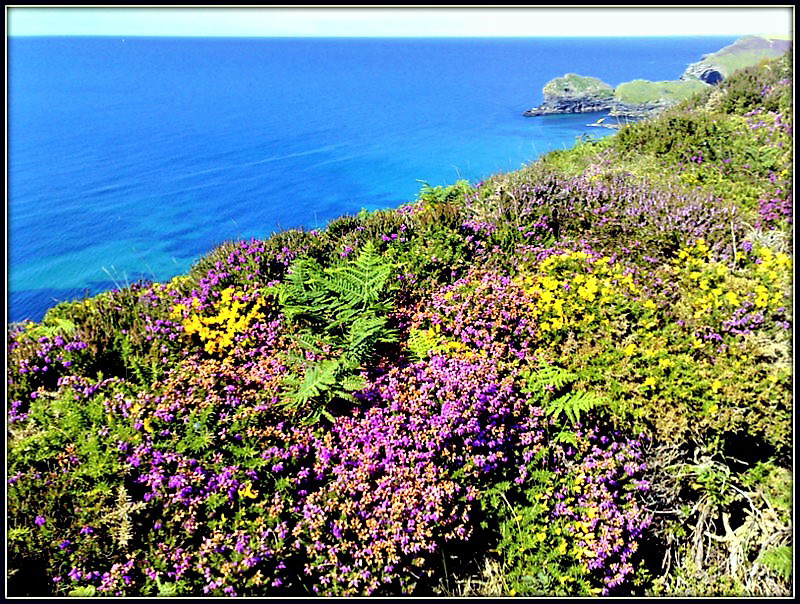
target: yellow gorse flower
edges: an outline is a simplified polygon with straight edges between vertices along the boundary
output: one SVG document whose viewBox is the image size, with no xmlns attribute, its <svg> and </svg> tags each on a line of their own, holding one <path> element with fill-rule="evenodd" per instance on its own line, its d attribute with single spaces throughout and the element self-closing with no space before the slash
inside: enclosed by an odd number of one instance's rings
<svg viewBox="0 0 800 604">
<path fill-rule="evenodd" d="M 216 314 L 209 316 L 202 316 L 195 312 L 184 318 L 182 323 L 185 333 L 190 336 L 197 334 L 203 343 L 205 351 L 211 354 L 222 351 L 231 347 L 237 335 L 243 332 L 256 320 L 264 317 L 259 310 L 263 303 L 262 299 L 257 299 L 251 310 L 246 313 L 247 303 L 243 302 L 231 286 L 221 291 L 219 301 L 215 304 Z M 176 304 L 171 311 L 171 315 L 177 318 L 185 316 L 189 309 L 183 304 Z M 193 298 L 191 305 L 194 310 L 200 305 L 198 298 Z"/>
<path fill-rule="evenodd" d="M 587 253 L 579 250 L 551 256 L 539 263 L 531 273 L 518 275 L 513 281 L 537 301 L 532 314 L 539 319 L 539 328 L 543 333 L 600 323 L 609 324 L 608 313 L 619 307 L 619 298 L 636 294 L 638 289 L 630 273 L 618 265 L 612 265 L 610 257 L 593 258 Z"/>
<path fill-rule="evenodd" d="M 252 491 L 252 484 L 248 482 L 244 486 L 239 488 L 238 492 L 240 496 L 253 499 L 258 496 L 258 491 Z"/>
<path fill-rule="evenodd" d="M 704 240 L 700 239 L 693 246 L 685 247 L 679 251 L 675 267 L 680 274 L 691 283 L 687 300 L 690 305 L 692 318 L 698 319 L 723 306 L 736 307 L 742 303 L 742 294 L 751 300 L 759 310 L 765 310 L 778 308 L 786 303 L 783 291 L 790 281 L 791 275 L 791 258 L 783 252 L 776 252 L 767 247 L 758 247 L 754 253 L 757 259 L 755 270 L 757 281 L 748 292 L 742 278 L 733 274 L 729 268 L 722 263 L 710 261 L 710 251 Z M 702 347 L 698 343 L 695 348 Z"/>
</svg>

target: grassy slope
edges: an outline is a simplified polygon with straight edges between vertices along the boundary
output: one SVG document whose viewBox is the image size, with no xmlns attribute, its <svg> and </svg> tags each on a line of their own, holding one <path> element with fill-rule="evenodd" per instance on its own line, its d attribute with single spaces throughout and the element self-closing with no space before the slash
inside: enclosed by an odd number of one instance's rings
<svg viewBox="0 0 800 604">
<path fill-rule="evenodd" d="M 702 91 L 707 86 L 698 80 L 672 80 L 655 82 L 639 79 L 618 85 L 613 92 L 616 99 L 622 102 L 631 104 L 664 101 L 672 103 L 685 100 Z M 741 38 L 733 44 L 707 56 L 700 63 L 719 69 L 725 74 L 731 74 L 738 70 L 756 65 L 760 62 L 778 57 L 781 53 L 760 43 L 758 37 Z"/>
<path fill-rule="evenodd" d="M 791 65 L 785 62 L 747 70 L 705 95 L 599 142 L 587 141 L 474 187 L 466 183 L 422 190 L 418 202 L 395 211 L 341 217 L 320 234 L 293 230 L 264 241 L 226 243 L 169 284 L 143 284 L 54 308 L 40 325 L 10 328 L 8 372 L 8 557 L 10 595 L 248 595 L 398 593 L 469 595 L 786 595 L 791 587 L 792 497 L 791 182 Z"/>
<path fill-rule="evenodd" d="M 543 88 L 543 94 L 547 95 L 562 96 L 566 94 L 579 96 L 586 95 L 590 95 L 600 97 L 611 97 L 613 94 L 613 90 L 610 85 L 597 78 L 588 76 L 582 76 L 575 74 L 566 74 L 566 75 L 552 80 Z"/>
<path fill-rule="evenodd" d="M 737 70 L 745 68 L 766 60 L 770 60 L 780 56 L 781 51 L 763 43 L 772 39 L 785 41 L 787 38 L 774 38 L 753 36 L 743 38 L 731 45 L 704 58 L 702 63 L 722 69 L 724 73 L 730 74 Z"/>
<path fill-rule="evenodd" d="M 697 80 L 687 81 L 661 81 L 655 82 L 644 80 L 636 80 L 620 84 L 614 91 L 615 100 L 631 104 L 664 101 L 672 103 L 685 100 L 698 93 L 704 91 L 707 85 Z"/>
</svg>

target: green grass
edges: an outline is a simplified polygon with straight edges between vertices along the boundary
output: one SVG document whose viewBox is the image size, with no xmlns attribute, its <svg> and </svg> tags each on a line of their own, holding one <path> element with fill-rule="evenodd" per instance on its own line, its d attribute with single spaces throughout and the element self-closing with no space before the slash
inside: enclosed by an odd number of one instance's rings
<svg viewBox="0 0 800 604">
<path fill-rule="evenodd" d="M 704 91 L 708 85 L 698 80 L 651 81 L 638 79 L 633 81 L 620 84 L 614 91 L 615 98 L 619 101 L 627 103 L 644 103 L 660 101 L 676 102 L 687 99 L 696 93 Z"/>
<path fill-rule="evenodd" d="M 562 77 L 556 78 L 547 83 L 544 89 L 545 94 L 561 95 L 565 93 L 578 95 L 591 94 L 604 97 L 610 97 L 614 94 L 612 87 L 596 77 L 582 76 L 571 73 Z"/>
</svg>

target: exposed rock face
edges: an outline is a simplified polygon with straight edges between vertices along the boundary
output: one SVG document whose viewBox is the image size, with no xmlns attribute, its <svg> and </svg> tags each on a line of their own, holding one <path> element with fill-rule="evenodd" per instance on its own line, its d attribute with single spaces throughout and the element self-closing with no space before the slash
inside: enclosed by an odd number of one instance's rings
<svg viewBox="0 0 800 604">
<path fill-rule="evenodd" d="M 608 111 L 611 116 L 640 118 L 667 107 L 672 103 L 666 99 L 653 99 L 641 102 L 630 102 L 617 97 L 613 88 L 597 78 L 570 74 L 566 74 L 547 83 L 543 89 L 543 102 L 540 106 L 524 111 L 525 116 L 541 116 L 546 115 L 584 113 Z"/>
<path fill-rule="evenodd" d="M 698 79 L 708 84 L 715 85 L 719 83 L 725 79 L 725 75 L 722 71 L 701 62 L 691 64 L 680 78 L 684 80 L 693 78 Z"/>
<path fill-rule="evenodd" d="M 566 74 L 548 82 L 543 89 L 543 103 L 539 107 L 526 111 L 524 115 L 529 116 L 556 114 L 579 113 L 610 110 L 613 100 L 613 88 L 598 78 L 582 76 L 575 74 Z"/>
<path fill-rule="evenodd" d="M 610 110 L 610 115 L 617 117 L 643 118 L 663 110 L 670 106 L 673 102 L 664 100 L 639 103 L 627 103 L 616 100 L 613 104 Z"/>
<path fill-rule="evenodd" d="M 641 118 L 660 111 L 698 91 L 698 86 L 718 84 L 736 70 L 755 64 L 762 60 L 776 58 L 782 55 L 791 48 L 791 41 L 757 36 L 746 36 L 719 51 L 705 56 L 699 61 L 689 65 L 680 79 L 664 82 L 652 82 L 645 80 L 637 80 L 621 84 L 615 89 L 597 78 L 570 74 L 549 81 L 543 88 L 543 103 L 539 106 L 525 111 L 524 116 L 535 116 L 609 111 L 611 116 Z M 631 95 L 632 84 L 638 84 L 637 95 Z M 652 94 L 654 89 L 661 89 L 657 94 Z"/>
</svg>

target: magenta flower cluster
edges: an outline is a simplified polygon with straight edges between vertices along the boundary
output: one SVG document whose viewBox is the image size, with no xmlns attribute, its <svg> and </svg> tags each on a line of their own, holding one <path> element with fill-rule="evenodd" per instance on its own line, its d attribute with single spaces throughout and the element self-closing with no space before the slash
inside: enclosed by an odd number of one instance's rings
<svg viewBox="0 0 800 604">
<path fill-rule="evenodd" d="M 75 336 L 64 336 L 60 335 L 35 337 L 20 331 L 16 336 L 9 337 L 7 348 L 8 367 L 7 376 L 7 395 L 11 404 L 9 411 L 9 422 L 13 423 L 27 417 L 26 412 L 32 399 L 37 398 L 41 392 L 55 389 L 61 376 L 72 374 L 75 370 L 73 364 L 81 359 L 83 351 L 87 350 L 87 344 Z"/>
<path fill-rule="evenodd" d="M 646 437 L 627 438 L 614 431 L 612 439 L 595 426 L 575 430 L 576 445 L 559 444 L 554 447 L 555 473 L 564 478 L 551 496 L 553 519 L 566 518 L 574 521 L 566 525 L 569 534 L 577 533 L 576 524 L 582 525 L 586 529 L 577 539 L 577 546 L 585 551 L 588 569 L 598 572 L 603 585 L 601 594 L 609 595 L 634 573 L 633 559 L 645 531 L 653 519 L 640 502 L 636 492 L 647 492 L 650 487 L 648 482 L 639 478 L 646 468 L 642 452 Z"/>
<path fill-rule="evenodd" d="M 525 420 L 541 416 L 541 410 L 527 406 L 524 398 L 515 391 L 512 377 L 501 378 L 494 363 L 486 359 L 474 361 L 437 356 L 428 361 L 388 372 L 366 395 L 375 404 L 366 411 L 337 421 L 332 431 L 313 442 L 317 457 L 312 472 L 324 480 L 321 488 L 307 497 L 298 509 L 302 516 L 294 532 L 309 557 L 306 571 L 314 580 L 314 591 L 342 595 L 371 594 L 384 584 L 395 583 L 407 590 L 416 570 L 424 571 L 432 555 L 445 541 L 470 537 L 472 508 L 488 475 L 513 462 Z"/>
<path fill-rule="evenodd" d="M 758 217 L 755 227 L 761 230 L 772 230 L 778 227 L 781 222 L 792 225 L 793 208 L 792 197 L 791 193 L 778 189 L 774 194 L 761 197 L 758 202 Z"/>
<path fill-rule="evenodd" d="M 418 329 L 436 327 L 440 329 L 442 338 L 458 342 L 473 350 L 498 358 L 508 358 L 525 359 L 536 337 L 536 324 L 532 311 L 537 302 L 508 276 L 493 272 L 471 271 L 468 275 L 434 293 L 428 306 L 413 317 L 411 325 Z"/>
</svg>

